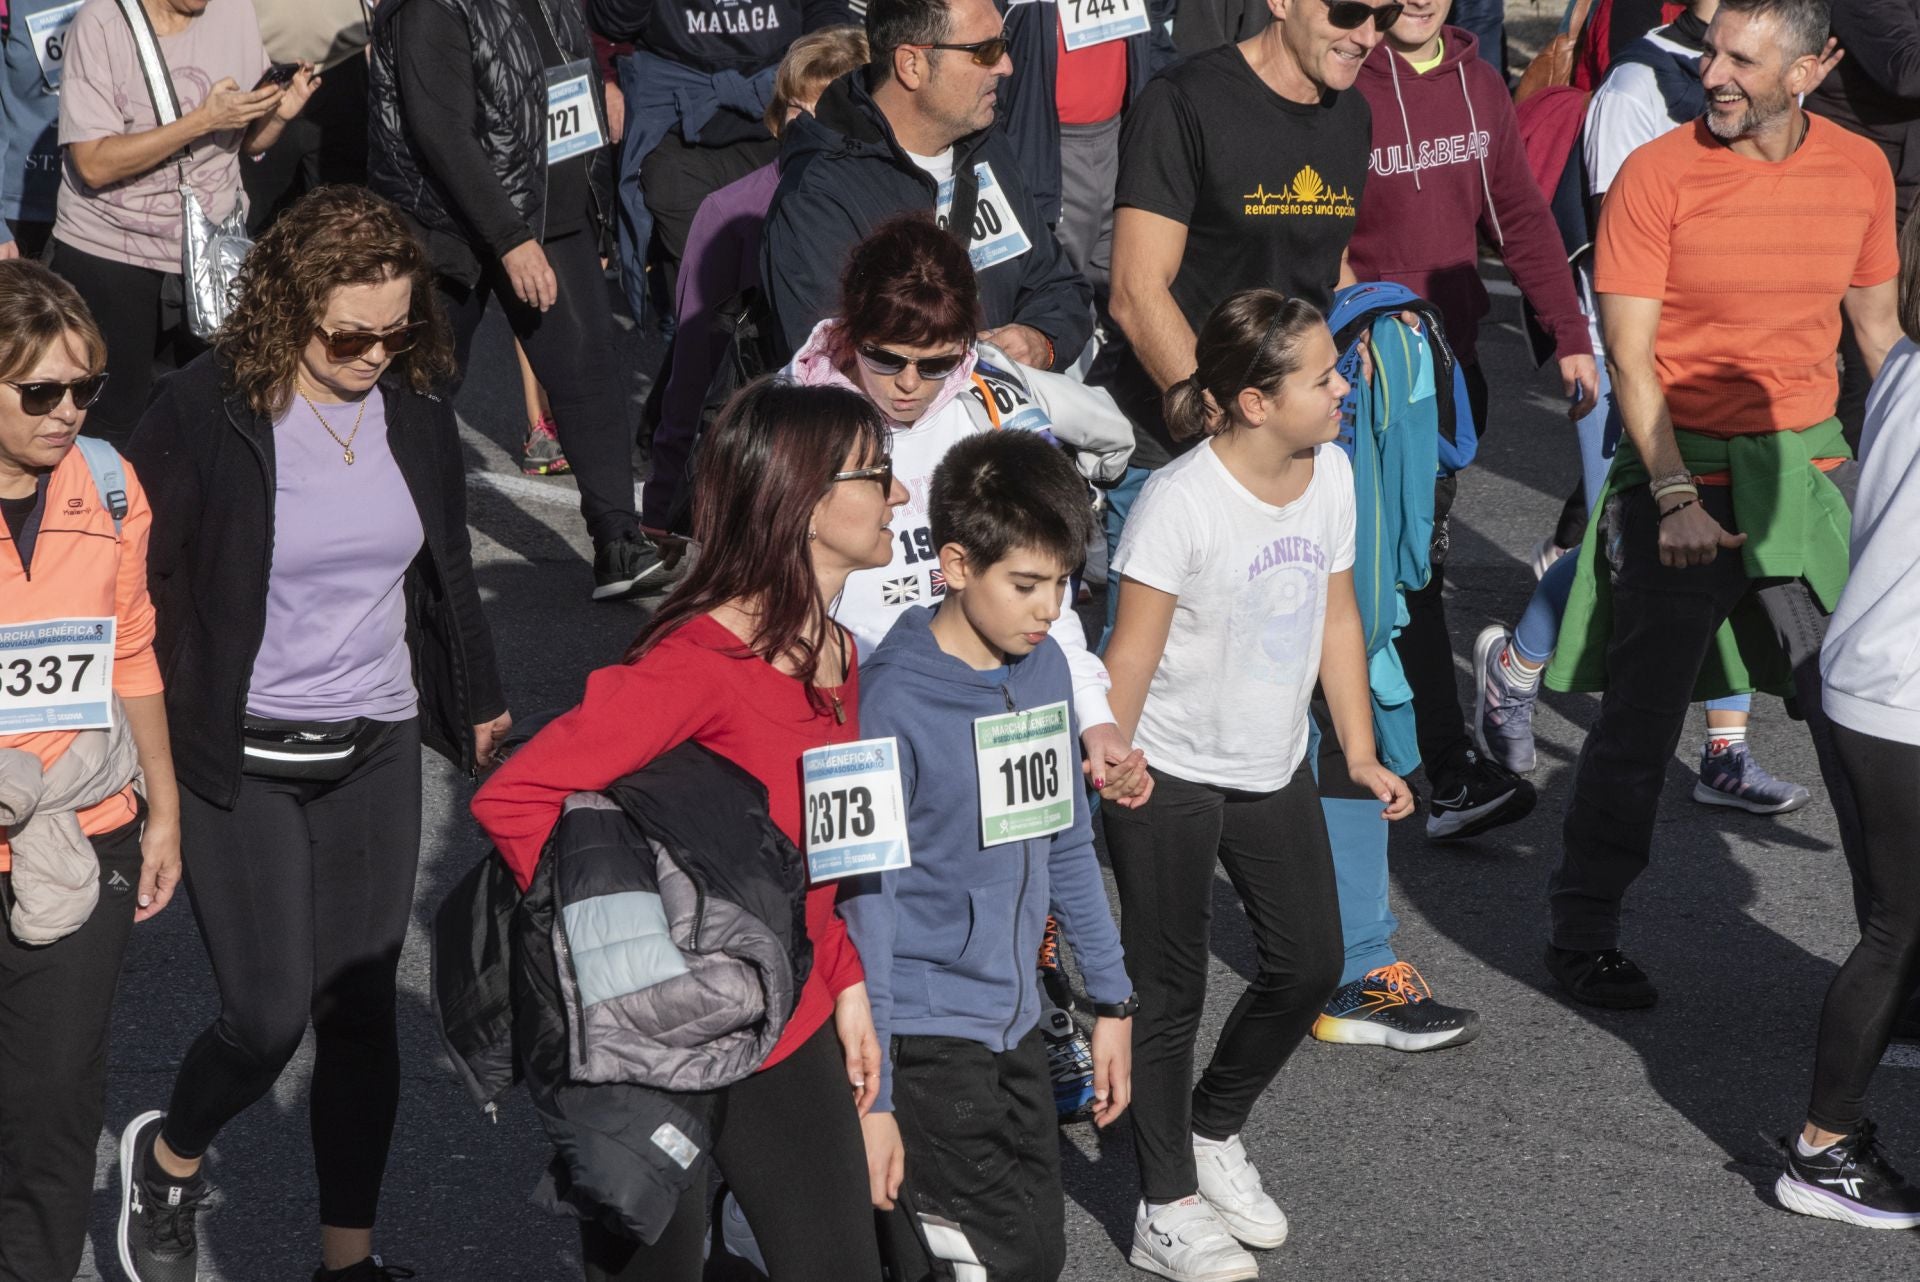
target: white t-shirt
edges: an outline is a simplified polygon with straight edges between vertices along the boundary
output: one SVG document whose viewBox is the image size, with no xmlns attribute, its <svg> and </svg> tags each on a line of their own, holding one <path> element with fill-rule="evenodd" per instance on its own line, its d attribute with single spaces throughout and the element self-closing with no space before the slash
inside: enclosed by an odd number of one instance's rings
<svg viewBox="0 0 1920 1282">
<path fill-rule="evenodd" d="M 936 156 L 930 157 L 910 152 L 905 153 L 911 162 L 935 179 L 936 185 L 943 184 L 952 179 L 954 171 L 954 153 L 951 146 Z"/>
<path fill-rule="evenodd" d="M 1598 196 L 1608 190 L 1627 156 L 1639 147 L 1677 127 L 1651 68 L 1638 63 L 1617 63 L 1589 102 L 1583 133 L 1583 152 L 1591 190 Z M 1699 52 L 1666 37 L 1664 26 L 1645 37 L 1662 49 L 1697 60 Z"/>
<path fill-rule="evenodd" d="M 1262 501 L 1232 477 L 1208 441 L 1161 469 L 1146 483 L 1128 518 L 1114 562 L 1114 572 L 1178 598 L 1163 658 L 1151 682 L 1135 740 L 1155 767 L 1185 780 L 1256 792 L 1276 791 L 1288 782 L 1307 752 L 1309 703 L 1319 674 L 1329 576 L 1351 568 L 1355 554 L 1355 497 L 1350 461 L 1337 446 L 1321 445 L 1314 453 L 1314 474 L 1301 497 L 1281 508 Z"/>
</svg>

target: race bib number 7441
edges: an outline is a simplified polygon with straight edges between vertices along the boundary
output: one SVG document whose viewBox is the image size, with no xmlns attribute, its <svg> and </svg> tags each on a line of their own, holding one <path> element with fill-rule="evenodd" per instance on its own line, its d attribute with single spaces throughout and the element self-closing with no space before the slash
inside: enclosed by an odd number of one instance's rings
<svg viewBox="0 0 1920 1282">
<path fill-rule="evenodd" d="M 111 617 L 97 618 L 83 617 L 0 625 L 0 735 L 108 728 L 111 724 L 113 662 L 116 621 Z"/>
</svg>

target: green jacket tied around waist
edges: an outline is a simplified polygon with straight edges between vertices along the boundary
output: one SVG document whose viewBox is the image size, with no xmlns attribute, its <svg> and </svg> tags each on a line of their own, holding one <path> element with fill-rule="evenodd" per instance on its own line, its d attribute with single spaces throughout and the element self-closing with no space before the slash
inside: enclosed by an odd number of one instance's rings
<svg viewBox="0 0 1920 1282">
<path fill-rule="evenodd" d="M 1802 430 L 1718 438 L 1684 430 L 1674 432 L 1685 467 L 1694 475 L 1729 474 L 1736 530 L 1749 536 L 1739 551 L 1750 579 L 1803 579 L 1822 608 L 1831 613 L 1847 580 L 1851 513 L 1844 495 L 1813 460 L 1853 457 L 1836 417 Z M 1600 543 L 1608 500 L 1631 486 L 1648 482 L 1648 473 L 1630 442 L 1623 441 L 1584 539 L 1558 645 L 1545 679 L 1550 688 L 1563 691 L 1599 691 L 1607 686 L 1606 655 L 1611 632 L 1611 585 Z M 1756 690 L 1783 695 L 1791 692 L 1790 672 L 1759 603 L 1749 597 L 1738 604 L 1717 636 L 1694 688 L 1696 700 Z"/>
</svg>

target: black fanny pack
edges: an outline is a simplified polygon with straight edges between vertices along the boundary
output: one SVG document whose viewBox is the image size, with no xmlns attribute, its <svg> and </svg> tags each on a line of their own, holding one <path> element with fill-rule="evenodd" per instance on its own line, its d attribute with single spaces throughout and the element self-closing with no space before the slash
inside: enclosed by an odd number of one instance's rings
<svg viewBox="0 0 1920 1282">
<path fill-rule="evenodd" d="M 340 722 L 304 722 L 257 717 L 248 713 L 243 720 L 243 773 L 257 777 L 334 783 L 347 777 L 379 740 L 392 723 L 363 718 Z"/>
</svg>

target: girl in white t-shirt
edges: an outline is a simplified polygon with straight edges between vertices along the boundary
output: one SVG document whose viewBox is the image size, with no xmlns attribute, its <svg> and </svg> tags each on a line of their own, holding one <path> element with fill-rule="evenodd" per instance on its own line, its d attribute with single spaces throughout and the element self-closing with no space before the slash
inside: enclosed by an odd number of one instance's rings
<svg viewBox="0 0 1920 1282">
<path fill-rule="evenodd" d="M 1336 370 L 1337 347 L 1316 309 L 1267 289 L 1232 295 L 1211 314 L 1197 339 L 1196 374 L 1168 391 L 1165 417 L 1175 436 L 1206 439 L 1152 477 L 1131 512 L 1113 566 L 1121 598 L 1107 657 L 1114 715 L 1151 762 L 1154 788 L 1139 810 L 1106 810 L 1106 838 L 1121 898 L 1123 942 L 1141 999 L 1134 1026 L 1134 1125 L 1144 1194 L 1134 1228 L 1133 1263 L 1170 1277 L 1253 1278 L 1258 1267 L 1237 1242 L 1270 1249 L 1285 1240 L 1287 1225 L 1236 1138 L 1256 1100 L 1318 1016 L 1341 973 L 1343 947 L 1332 857 L 1307 754 L 1309 704 L 1320 685 L 1354 782 L 1379 797 L 1390 820 L 1412 813 L 1407 784 L 1377 761 L 1361 621 L 1352 585 L 1355 508 L 1351 465 L 1334 441 L 1348 384 Z M 1260 970 L 1238 1001 L 1196 1086 L 1191 1065 L 1205 991 L 1215 855 L 1243 900 L 1257 942 Z"/>
</svg>

